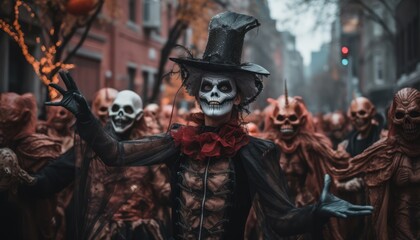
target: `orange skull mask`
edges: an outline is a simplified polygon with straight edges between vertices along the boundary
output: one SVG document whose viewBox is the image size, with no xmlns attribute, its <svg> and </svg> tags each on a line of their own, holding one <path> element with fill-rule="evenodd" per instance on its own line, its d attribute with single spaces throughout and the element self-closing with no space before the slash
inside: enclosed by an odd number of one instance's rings
<svg viewBox="0 0 420 240">
<path fill-rule="evenodd" d="M 104 125 L 105 125 L 108 120 L 108 110 L 117 96 L 118 92 L 116 89 L 110 88 L 102 88 L 96 92 L 94 99 L 92 103 L 92 113 L 99 119 L 103 126 Z"/>
<path fill-rule="evenodd" d="M 351 123 L 357 131 L 362 133 L 370 130 L 370 129 L 372 125 L 372 120 L 376 112 L 375 107 L 370 100 L 364 97 L 358 97 L 353 100 L 348 111 L 348 116 L 351 122 Z"/>
<path fill-rule="evenodd" d="M 299 97 L 288 97 L 282 96 L 275 101 L 275 106 L 271 115 L 271 118 L 275 128 L 279 131 L 280 137 L 286 140 L 289 140 L 295 137 L 306 123 L 308 112 L 302 101 Z"/>
<path fill-rule="evenodd" d="M 328 129 L 334 137 L 338 139 L 342 139 L 345 137 L 346 129 L 346 125 L 347 121 L 345 115 L 341 112 L 333 112 L 329 117 L 327 123 L 328 121 Z"/>
<path fill-rule="evenodd" d="M 404 88 L 396 93 L 394 97 L 393 102 L 391 106 L 389 114 L 389 118 L 393 125 L 391 128 L 391 133 L 402 136 L 405 139 L 411 141 L 419 139 L 420 135 L 420 92 L 413 88 Z"/>
<path fill-rule="evenodd" d="M 52 106 L 47 108 L 47 121 L 48 125 L 55 129 L 57 131 L 65 131 L 70 128 L 72 124 L 73 124 L 75 119 L 72 113 L 62 107 L 58 107 Z"/>
</svg>

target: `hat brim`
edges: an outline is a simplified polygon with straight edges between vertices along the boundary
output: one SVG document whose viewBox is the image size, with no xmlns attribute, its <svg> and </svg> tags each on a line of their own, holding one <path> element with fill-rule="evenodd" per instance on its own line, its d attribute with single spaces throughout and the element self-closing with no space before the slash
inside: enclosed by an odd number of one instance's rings
<svg viewBox="0 0 420 240">
<path fill-rule="evenodd" d="M 266 70 L 266 69 L 259 65 L 252 63 L 245 63 L 238 65 L 229 64 L 213 63 L 208 61 L 200 60 L 202 59 L 186 58 L 168 58 L 172 61 L 176 63 L 181 64 L 185 66 L 189 66 L 194 67 L 200 69 L 211 71 L 219 71 L 234 72 L 236 71 L 245 72 L 267 76 L 271 74 Z"/>
</svg>

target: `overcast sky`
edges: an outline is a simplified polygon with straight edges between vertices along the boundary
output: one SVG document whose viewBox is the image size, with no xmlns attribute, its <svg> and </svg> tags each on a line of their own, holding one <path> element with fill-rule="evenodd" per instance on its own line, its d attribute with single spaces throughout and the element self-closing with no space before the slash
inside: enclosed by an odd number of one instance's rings
<svg viewBox="0 0 420 240">
<path fill-rule="evenodd" d="M 330 34 L 331 26 L 330 21 L 315 29 L 315 22 L 317 19 L 315 11 L 305 11 L 304 13 L 297 15 L 294 11 L 290 11 L 286 4 L 288 2 L 292 2 L 295 0 L 268 0 L 271 12 L 271 17 L 277 21 L 277 29 L 280 31 L 289 31 L 296 36 L 296 46 L 302 55 L 303 56 L 305 65 L 309 65 L 311 52 L 319 50 L 322 43 L 330 41 L 331 37 L 331 32 Z M 335 11 L 332 7 L 329 11 Z"/>
</svg>

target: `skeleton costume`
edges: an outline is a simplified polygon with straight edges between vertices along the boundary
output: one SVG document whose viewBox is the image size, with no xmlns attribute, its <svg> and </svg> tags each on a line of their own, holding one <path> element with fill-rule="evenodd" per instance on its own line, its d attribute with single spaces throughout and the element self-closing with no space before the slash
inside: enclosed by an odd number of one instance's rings
<svg viewBox="0 0 420 240">
<path fill-rule="evenodd" d="M 287 196 L 287 182 L 277 162 L 280 150 L 271 142 L 248 136 L 239 124 L 239 111 L 255 99 L 262 89 L 262 82 L 259 76 L 269 74 L 263 67 L 250 63 L 240 63 L 243 42 L 245 33 L 259 25 L 258 21 L 253 17 L 231 12 L 226 12 L 217 15 L 210 21 L 208 45 L 202 59 L 190 58 L 172 58 L 181 68 L 185 87 L 190 94 L 196 97 L 204 113 L 194 116 L 196 126 L 188 126 L 174 125 L 169 132 L 134 141 L 126 141 L 118 142 L 103 131 L 88 109 L 86 103 L 69 75 L 61 74 L 69 91 L 66 91 L 55 84 L 51 84 L 64 95 L 63 101 L 57 104 L 47 103 L 51 105 L 61 105 L 72 111 L 77 117 L 77 126 L 83 139 L 88 143 L 104 162 L 110 165 L 147 165 L 165 163 L 171 171 L 171 190 L 173 238 L 178 239 L 243 239 L 245 222 L 251 205 L 252 199 L 256 199 L 255 208 L 263 227 L 266 238 L 279 239 L 283 236 L 288 236 L 304 232 L 312 232 L 330 216 L 347 216 L 349 207 L 355 207 L 355 214 L 368 214 L 371 208 L 350 205 L 325 191 L 319 204 L 307 206 L 303 208 L 295 208 Z M 213 126 L 206 126 L 206 121 L 219 119 L 230 115 L 230 120 L 221 125 Z M 326 180 L 328 189 L 329 179 L 327 175 Z"/>
<path fill-rule="evenodd" d="M 346 180 L 358 175 L 363 174 L 364 178 L 366 193 L 370 202 L 374 207 L 370 228 L 374 229 L 372 234 L 368 239 L 388 240 L 393 239 L 420 239 L 420 166 L 419 162 L 420 156 L 420 93 L 416 89 L 410 88 L 404 88 L 396 93 L 389 111 L 388 118 L 390 125 L 390 129 L 388 138 L 382 139 L 367 149 L 361 154 L 351 159 L 349 169 L 338 170 L 335 174 L 337 179 Z"/>
<path fill-rule="evenodd" d="M 169 197 L 159 195 L 160 189 L 154 188 L 156 181 L 170 181 L 165 174 L 158 176 L 153 172 L 161 170 L 157 167 L 142 166 L 110 167 L 104 165 L 99 157 L 84 143 L 78 143 L 77 158 L 84 158 L 80 180 L 77 199 L 78 209 L 78 225 L 79 231 L 75 238 L 81 239 L 163 239 L 166 235 L 163 228 L 167 226 L 163 219 L 157 219 L 158 211 L 162 208 L 167 207 L 162 205 L 162 198 Z M 105 127 L 106 132 L 119 141 L 139 139 L 149 134 L 143 116 L 143 104 L 140 96 L 129 90 L 125 90 L 118 93 L 108 108 L 109 121 Z"/>
</svg>

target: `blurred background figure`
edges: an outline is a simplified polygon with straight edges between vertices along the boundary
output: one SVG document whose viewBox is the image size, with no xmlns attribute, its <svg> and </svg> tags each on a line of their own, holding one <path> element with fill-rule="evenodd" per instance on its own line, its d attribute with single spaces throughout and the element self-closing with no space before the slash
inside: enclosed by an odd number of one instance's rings
<svg viewBox="0 0 420 240">
<path fill-rule="evenodd" d="M 119 92 L 115 89 L 111 88 L 102 88 L 95 93 L 92 103 L 92 111 L 95 116 L 99 119 L 104 127 L 108 119 L 109 109 L 111 105 L 115 99 L 118 93 Z"/>
<path fill-rule="evenodd" d="M 340 111 L 336 111 L 336 112 L 331 113 L 326 117 L 324 117 L 324 120 L 326 127 L 325 131 L 330 139 L 333 145 L 333 149 L 337 149 L 338 145 L 343 141 L 344 141 L 347 136 L 351 130 L 351 126 L 349 125 L 349 121 L 344 113 Z"/>
</svg>

